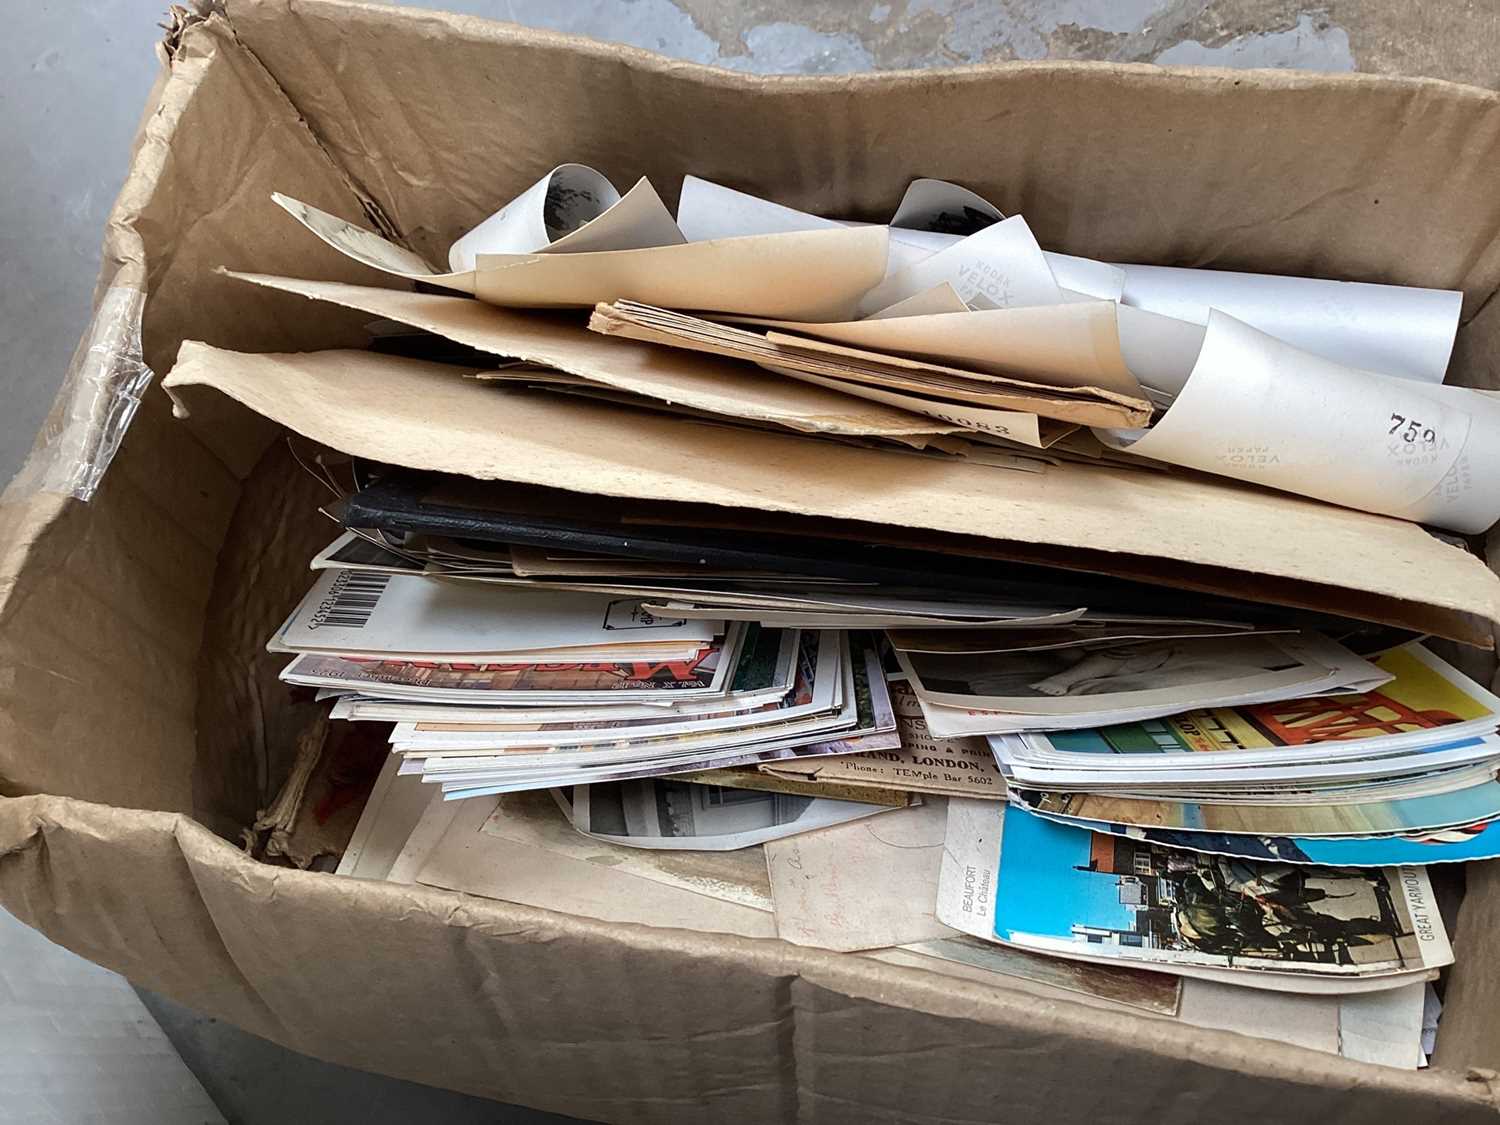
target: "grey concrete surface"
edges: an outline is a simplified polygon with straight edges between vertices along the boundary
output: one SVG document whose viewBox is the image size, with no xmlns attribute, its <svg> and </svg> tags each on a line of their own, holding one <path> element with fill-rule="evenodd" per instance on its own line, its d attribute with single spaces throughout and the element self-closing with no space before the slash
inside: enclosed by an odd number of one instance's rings
<svg viewBox="0 0 1500 1125">
<path fill-rule="evenodd" d="M 448 1125 L 567 1125 L 577 1119 L 503 1104 L 331 1064 L 289 1051 L 265 1040 L 150 993 L 141 992 L 142 998 L 230 1125 L 416 1125 L 432 1121 Z"/>
<path fill-rule="evenodd" d="M 1322 0 L 748 0 L 440 0 L 427 5 L 622 42 L 701 63 L 761 72 L 834 73 L 871 69 L 936 67 L 1043 57 L 1414 74 L 1500 88 L 1500 0 Z M 157 68 L 152 49 L 165 0 L 14 0 L 6 6 L 0 60 L 0 256 L 7 268 L 0 304 L 0 479 L 9 480 L 29 447 L 89 311 L 102 224 L 124 171 L 137 118 Z M 150 995 L 146 1002 L 231 1122 L 537 1122 L 563 1120 L 333 1066 L 297 1055 Z"/>
<path fill-rule="evenodd" d="M 114 1125 L 225 1125 L 225 1119 L 131 987 L 117 975 L 69 953 L 0 908 L 0 1098 L 0 1125 L 76 1125 L 86 1122 Z"/>
<path fill-rule="evenodd" d="M 49 405 L 89 313 L 104 223 L 125 172 L 136 125 L 158 67 L 153 51 L 164 6 L 149 0 L 47 0 L 27 6 L 6 4 L 0 46 L 0 260 L 8 267 L 0 296 L 0 482 L 8 481 L 20 464 Z"/>
</svg>

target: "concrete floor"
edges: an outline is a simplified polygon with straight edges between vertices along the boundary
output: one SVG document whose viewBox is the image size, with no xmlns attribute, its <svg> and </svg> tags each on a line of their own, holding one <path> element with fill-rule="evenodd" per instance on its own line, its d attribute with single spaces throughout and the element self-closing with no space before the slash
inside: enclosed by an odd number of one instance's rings
<svg viewBox="0 0 1500 1125">
<path fill-rule="evenodd" d="M 1185 64 L 1408 73 L 1500 88 L 1500 0 L 1325 0 L 1318 4 L 1287 0 L 588 0 L 450 0 L 424 4 L 632 44 L 692 61 L 760 72 L 832 73 L 1052 57 Z M 157 66 L 151 50 L 166 0 L 35 0 L 8 6 L 0 59 L 0 256 L 10 270 L 0 300 L 0 481 L 7 480 L 23 460 L 88 313 L 102 225 L 123 173 L 135 124 Z M 149 995 L 148 1005 L 230 1122 L 536 1122 L 564 1120 L 331 1066 L 294 1054 Z"/>
</svg>

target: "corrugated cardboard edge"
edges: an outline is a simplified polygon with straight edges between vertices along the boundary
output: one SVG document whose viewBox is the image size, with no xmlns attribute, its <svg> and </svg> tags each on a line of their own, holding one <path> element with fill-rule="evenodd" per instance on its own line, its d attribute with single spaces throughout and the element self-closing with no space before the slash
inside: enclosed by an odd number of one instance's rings
<svg viewBox="0 0 1500 1125">
<path fill-rule="evenodd" d="M 0 803 L 0 895 L 23 920 L 90 958 L 209 1013 L 317 1057 L 563 1112 L 626 1121 L 697 1121 L 727 1111 L 730 1120 L 921 1121 L 935 1125 L 993 1119 L 1001 1110 L 1018 1120 L 1116 1120 L 1123 1105 L 1135 1119 L 1198 1125 L 1209 1103 L 1216 1123 L 1262 1125 L 1295 1103 L 1299 1117 L 1348 1122 L 1387 1119 L 1493 1120 L 1489 1086 L 1449 1073 L 1406 1074 L 1281 1045 L 1059 1002 L 788 944 L 601 923 L 429 889 L 364 882 L 261 865 L 183 816 L 120 810 L 60 798 L 33 797 Z M 397 1029 L 403 1012 L 442 1014 L 444 1074 Z M 374 990 L 394 1019 L 379 1028 L 360 1018 Z M 963 1058 L 963 1081 L 953 1081 L 951 1065 L 927 1066 L 933 1056 Z M 433 1047 L 429 1020 L 410 1021 L 423 1048 Z M 149 941 L 121 945 L 121 932 Z M 586 962 L 588 987 L 575 977 Z"/>
</svg>

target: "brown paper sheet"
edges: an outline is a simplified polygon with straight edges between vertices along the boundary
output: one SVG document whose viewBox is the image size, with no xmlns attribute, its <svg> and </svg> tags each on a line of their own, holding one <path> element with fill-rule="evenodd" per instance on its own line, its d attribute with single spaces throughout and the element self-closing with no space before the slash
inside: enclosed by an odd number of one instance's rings
<svg viewBox="0 0 1500 1125">
<path fill-rule="evenodd" d="M 411 325 L 481 351 L 557 369 L 604 386 L 729 417 L 772 422 L 798 430 L 865 436 L 944 432 L 959 429 L 907 411 L 868 404 L 836 392 L 824 392 L 766 374 L 742 364 L 621 340 L 605 340 L 576 323 L 551 315 L 510 311 L 465 298 L 424 294 L 402 290 L 228 272 L 230 276 L 260 286 L 328 302 Z"/>
<path fill-rule="evenodd" d="M 1030 413 L 1077 424 L 1143 426 L 1151 415 L 1148 402 L 1093 389 L 1048 387 L 994 374 L 949 368 L 888 353 L 871 352 L 778 333 L 764 335 L 676 312 L 623 302 L 597 307 L 589 327 L 599 333 L 737 358 L 770 366 L 789 375 L 802 372 L 851 385 L 848 393 L 858 393 L 854 386 L 862 383 L 934 399 L 933 410 L 941 409 L 944 400 Z M 1102 419 L 1129 419 L 1124 422 L 1106 422 Z"/>
<path fill-rule="evenodd" d="M 599 302 L 630 299 L 672 307 L 808 321 L 837 320 L 852 317 L 858 299 L 884 276 L 889 236 L 884 228 L 868 227 L 785 233 L 632 249 L 518 254 L 476 254 L 474 271 L 436 272 L 421 256 L 369 230 L 277 192 L 272 199 L 314 236 L 354 261 L 400 279 L 426 283 L 473 295 L 495 305 L 528 308 L 587 308 Z"/>
<path fill-rule="evenodd" d="M 1257 596 L 1263 585 L 1245 574 L 1316 584 L 1316 591 L 1272 587 L 1275 601 L 1300 597 L 1334 612 L 1421 625 L 1442 635 L 1484 644 L 1490 634 L 1478 619 L 1500 622 L 1500 580 L 1481 560 L 1409 523 L 1210 479 L 1060 463 L 1041 473 L 1006 473 L 1004 489 L 987 467 L 908 457 L 767 433 L 696 426 L 641 414 L 622 427 L 618 410 L 594 404 L 504 395 L 455 375 L 452 367 L 360 352 L 338 351 L 292 355 L 245 355 L 189 342 L 165 382 L 184 412 L 211 387 L 314 440 L 377 461 L 489 479 L 516 480 L 583 492 L 685 501 L 892 525 L 1016 543 L 1088 550 L 1089 567 Z M 1216 569 L 1182 574 L 1175 562 Z"/>
<path fill-rule="evenodd" d="M 1097 388 L 1138 400 L 1146 396 L 1122 356 L 1114 302 L 1086 301 L 1044 306 L 902 315 L 831 324 L 806 325 L 788 321 L 759 320 L 752 322 L 773 330 L 767 338 L 791 346 L 817 347 L 802 341 L 807 337 L 875 352 L 892 352 L 954 365 L 960 368 L 1027 379 L 1051 386 Z"/>
</svg>

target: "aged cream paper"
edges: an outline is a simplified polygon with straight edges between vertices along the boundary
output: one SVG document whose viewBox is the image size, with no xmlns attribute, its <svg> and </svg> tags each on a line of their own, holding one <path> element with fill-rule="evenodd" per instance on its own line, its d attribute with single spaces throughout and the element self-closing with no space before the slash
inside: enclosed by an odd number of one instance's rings
<svg viewBox="0 0 1500 1125">
<path fill-rule="evenodd" d="M 697 240 L 803 230 L 834 229 L 842 226 L 865 225 L 817 216 L 689 175 L 682 184 L 677 220 L 686 238 Z M 1081 295 L 1090 299 L 1119 300 L 1125 284 L 1125 271 L 1118 266 L 1065 254 L 1043 251 L 1043 255 L 1064 300 Z M 890 228 L 888 274 L 895 274 L 957 244 L 964 236 L 939 230 L 914 229 L 893 218 Z M 1004 217 L 999 211 L 963 187 L 936 180 L 918 180 L 908 188 L 908 197 L 916 190 L 918 200 L 926 209 L 935 200 L 942 206 L 983 204 L 989 214 Z"/>
<path fill-rule="evenodd" d="M 804 325 L 782 321 L 766 325 L 774 330 L 767 337 L 777 343 L 790 343 L 783 334 L 793 332 L 876 352 L 890 352 L 924 358 L 967 370 L 1007 376 L 1061 388 L 1100 389 L 1141 401 L 1145 396 L 1123 355 L 1116 306 L 1111 302 L 1093 301 L 1001 309 L 874 318 L 851 322 Z"/>
<path fill-rule="evenodd" d="M 504 306 L 535 308 L 589 307 L 602 302 L 631 300 L 664 307 L 812 321 L 847 319 L 861 296 L 884 276 L 888 237 L 884 228 L 854 228 L 745 237 L 641 249 L 560 254 L 478 255 L 474 291 L 483 300 Z"/>
<path fill-rule="evenodd" d="M 707 855 L 637 852 L 639 866 L 632 866 L 628 851 L 577 835 L 552 805 L 545 793 L 535 793 L 533 802 L 478 800 L 448 803 L 455 811 L 449 828 L 411 881 L 603 921 L 736 934 L 748 937 L 775 937 L 763 859 L 756 851 Z"/>
<path fill-rule="evenodd" d="M 957 241 L 950 246 L 896 272 L 865 294 L 859 303 L 859 314 L 864 317 L 944 282 L 951 284 L 961 299 L 974 309 L 1000 309 L 1059 304 L 1063 298 L 1041 249 L 1022 216 L 1013 216 Z"/>
<path fill-rule="evenodd" d="M 1033 448 L 1044 449 L 1074 429 L 1074 425 L 1043 417 L 1033 412 L 998 409 L 931 398 L 894 389 L 821 376 L 777 364 L 764 364 L 766 369 L 788 378 L 931 418 L 936 428 L 949 432 L 956 430 L 973 430 L 1008 439 Z"/>
<path fill-rule="evenodd" d="M 628 301 L 599 306 L 590 321 L 591 330 L 606 334 L 745 359 L 789 374 L 793 371 L 930 398 L 936 404 L 923 410 L 941 419 L 943 404 L 956 402 L 1042 416 L 1063 422 L 1090 425 L 1089 418 L 1127 416 L 1142 424 L 1151 416 L 1148 400 L 1094 387 L 1050 386 L 1004 375 L 956 368 L 893 353 L 877 352 L 784 332 L 761 333 Z M 798 324 L 800 332 L 811 326 Z"/>
<path fill-rule="evenodd" d="M 953 931 L 938 921 L 933 912 L 946 825 L 946 802 L 936 798 L 924 804 L 766 844 L 765 857 L 772 890 L 778 936 L 795 944 L 850 951 L 901 945 L 950 936 Z"/>
<path fill-rule="evenodd" d="M 833 389 L 823 391 L 764 374 L 747 365 L 706 353 L 656 347 L 621 338 L 605 339 L 578 323 L 503 309 L 472 300 L 386 288 L 235 273 L 227 274 L 246 282 L 348 307 L 408 324 L 491 354 L 556 369 L 599 385 L 724 416 L 772 423 L 801 431 L 859 436 L 893 436 L 955 431 L 961 426 L 905 410 L 865 403 Z"/>
<path fill-rule="evenodd" d="M 472 271 L 439 272 L 413 253 L 365 229 L 278 193 L 273 199 L 316 236 L 353 259 L 390 275 L 472 294 L 492 304 L 532 308 L 585 307 L 625 298 L 677 308 L 814 321 L 844 319 L 852 314 L 860 297 L 884 277 L 888 244 L 886 228 L 844 228 L 625 249 L 583 249 L 594 239 L 585 226 L 569 252 L 476 253 Z"/>
</svg>

